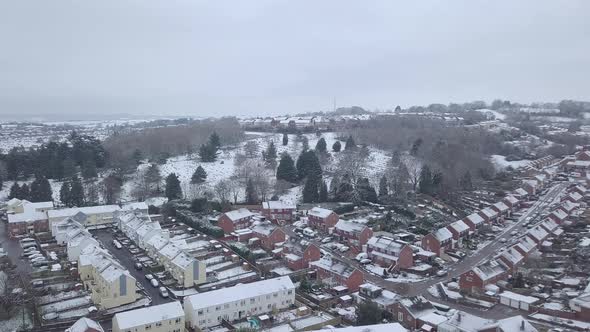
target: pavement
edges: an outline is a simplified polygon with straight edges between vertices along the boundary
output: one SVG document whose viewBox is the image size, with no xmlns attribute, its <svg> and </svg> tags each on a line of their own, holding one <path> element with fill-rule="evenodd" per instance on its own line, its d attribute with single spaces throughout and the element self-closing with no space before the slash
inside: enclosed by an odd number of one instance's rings
<svg viewBox="0 0 590 332">
<path fill-rule="evenodd" d="M 525 223 L 539 221 L 539 216 L 543 215 L 551 202 L 568 186 L 564 183 L 556 183 L 530 207 L 524 211 L 517 221 L 506 225 L 504 229 L 491 241 L 484 247 L 474 252 L 460 261 L 447 265 L 448 275 L 441 277 L 434 276 L 422 281 L 410 283 L 406 282 L 395 282 L 386 280 L 369 272 L 358 262 L 337 251 L 333 251 L 323 248 L 347 263 L 356 267 L 364 273 L 365 280 L 381 287 L 403 296 L 415 296 L 422 295 L 428 299 L 448 306 L 452 308 L 479 315 L 485 313 L 487 317 L 498 319 L 506 318 L 515 315 L 515 311 L 503 306 L 495 306 L 489 309 L 482 309 L 472 306 L 468 306 L 436 298 L 429 294 L 427 289 L 439 283 L 444 283 L 458 277 L 472 268 L 497 254 L 504 248 L 512 244 L 514 240 L 524 234 L 528 229 L 521 226 Z M 290 236 L 299 236 L 291 225 L 283 228 L 286 234 Z M 320 246 L 322 242 L 315 240 L 307 240 Z M 509 234 L 515 230 L 519 233 L 513 237 Z M 499 240 L 505 237 L 508 241 L 503 243 Z"/>
<path fill-rule="evenodd" d="M 124 245 L 122 249 L 118 249 L 112 244 L 113 234 L 108 230 L 105 229 L 101 230 L 91 231 L 95 237 L 130 273 L 143 287 L 152 300 L 152 305 L 156 305 L 166 303 L 173 301 L 171 298 L 163 298 L 160 294 L 158 288 L 153 287 L 149 281 L 144 276 L 149 273 L 145 267 L 141 270 L 137 270 L 134 266 L 136 262 L 134 257 Z"/>
</svg>

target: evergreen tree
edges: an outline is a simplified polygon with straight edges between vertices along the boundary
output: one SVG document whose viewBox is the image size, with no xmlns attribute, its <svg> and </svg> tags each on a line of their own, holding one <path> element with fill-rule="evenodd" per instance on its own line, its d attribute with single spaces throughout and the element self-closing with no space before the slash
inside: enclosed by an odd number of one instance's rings
<svg viewBox="0 0 590 332">
<path fill-rule="evenodd" d="M 319 178 L 312 176 L 308 177 L 307 177 L 303 190 L 303 202 L 306 203 L 314 203 L 319 201 Z"/>
<path fill-rule="evenodd" d="M 289 141 L 287 133 L 283 133 L 282 141 L 282 145 L 284 146 L 288 145 L 288 139 Z"/>
<path fill-rule="evenodd" d="M 327 202 L 328 200 L 328 188 L 326 183 L 324 182 L 326 181 L 322 181 L 320 188 L 319 195 L 319 202 Z"/>
<path fill-rule="evenodd" d="M 306 151 L 299 155 L 296 165 L 297 169 L 299 178 L 302 179 L 310 176 L 317 177 L 321 177 L 322 173 L 322 169 L 318 158 L 314 151 Z"/>
<path fill-rule="evenodd" d="M 80 207 L 84 206 L 85 204 L 85 195 L 84 188 L 80 179 L 76 176 L 74 176 L 71 181 L 70 190 L 70 202 L 69 202 L 71 206 Z"/>
<path fill-rule="evenodd" d="M 336 192 L 335 200 L 338 201 L 343 202 L 347 202 L 352 201 L 352 199 L 354 195 L 354 188 L 351 181 L 349 174 L 345 174 L 342 178 L 338 185 L 338 189 L 337 187 Z"/>
<path fill-rule="evenodd" d="M 18 198 L 20 197 L 20 187 L 17 182 L 14 182 L 10 189 L 9 195 L 8 197 L 9 199 Z"/>
<path fill-rule="evenodd" d="M 340 152 L 341 150 L 341 145 L 340 141 L 337 141 L 333 144 L 332 149 L 335 152 Z"/>
<path fill-rule="evenodd" d="M 388 194 L 388 184 L 387 179 L 384 174 L 380 179 L 379 186 L 379 196 L 387 196 Z"/>
<path fill-rule="evenodd" d="M 28 200 L 30 200 L 30 191 L 29 187 L 26 183 L 22 183 L 24 184 L 20 187 L 19 194 L 19 199 Z"/>
<path fill-rule="evenodd" d="M 191 183 L 194 184 L 198 184 L 206 182 L 207 174 L 206 172 L 201 165 L 199 165 L 193 174 L 191 178 Z"/>
<path fill-rule="evenodd" d="M 199 150 L 199 156 L 202 162 L 215 162 L 217 159 L 217 152 L 218 148 L 212 145 L 208 144 L 202 144 Z"/>
<path fill-rule="evenodd" d="M 168 199 L 169 200 L 173 200 L 182 198 L 182 191 L 178 177 L 175 173 L 172 173 L 167 176 L 166 180 L 165 195 Z"/>
<path fill-rule="evenodd" d="M 276 166 L 277 151 L 273 141 L 271 141 L 268 146 L 265 152 L 263 152 L 263 158 L 265 162 L 267 168 L 274 169 Z"/>
<path fill-rule="evenodd" d="M 258 196 L 253 182 L 252 179 L 248 179 L 245 191 L 246 197 L 246 203 L 249 204 L 257 204 L 258 202 Z"/>
<path fill-rule="evenodd" d="M 419 191 L 422 193 L 426 194 L 430 194 L 432 189 L 433 183 L 432 178 L 432 174 L 428 165 L 424 165 L 421 170 L 420 174 L 419 183 Z"/>
<path fill-rule="evenodd" d="M 1 174 L 0 175 L 0 191 L 3 187 L 3 178 Z"/>
<path fill-rule="evenodd" d="M 293 160 L 288 153 L 284 153 L 281 157 L 276 173 L 277 180 L 284 180 L 288 182 L 293 183 L 297 181 L 298 175 L 297 170 L 295 167 Z"/>
<path fill-rule="evenodd" d="M 362 178 L 357 181 L 357 185 L 356 188 L 357 194 L 356 196 L 360 201 L 375 202 L 377 201 L 377 194 L 375 190 L 371 185 L 368 179 L 369 178 Z"/>
<path fill-rule="evenodd" d="M 210 136 L 209 138 L 208 145 L 215 148 L 215 149 L 219 149 L 221 147 L 221 143 L 220 136 L 214 131 Z"/>
<path fill-rule="evenodd" d="M 349 136 L 346 141 L 345 146 L 345 150 L 347 150 L 347 151 L 356 149 L 356 144 L 352 136 L 353 135 L 349 135 Z"/>
<path fill-rule="evenodd" d="M 34 180 L 31 184 L 31 193 L 30 198 L 32 202 L 39 202 L 52 201 L 52 192 L 51 187 L 48 180 L 44 176 L 40 176 Z"/>
<path fill-rule="evenodd" d="M 62 175 L 61 173 L 62 178 L 69 178 L 73 176 L 76 172 L 76 167 L 75 162 L 71 157 L 67 157 L 62 163 Z"/>
<path fill-rule="evenodd" d="M 161 173 L 158 165 L 154 163 L 151 163 L 149 167 L 147 169 L 144 175 L 145 181 L 147 183 L 149 191 L 152 193 L 158 193 L 160 190 L 160 186 L 162 179 Z"/>
<path fill-rule="evenodd" d="M 410 153 L 412 156 L 416 156 L 419 150 L 419 149 L 423 142 L 422 138 L 417 138 L 413 143 L 411 148 Z"/>
<path fill-rule="evenodd" d="M 323 137 L 319 139 L 316 145 L 315 150 L 321 153 L 326 153 L 327 149 L 327 144 L 324 138 Z"/>
<path fill-rule="evenodd" d="M 469 190 L 473 189 L 472 178 L 470 173 L 468 169 L 464 174 L 459 181 L 460 186 L 465 190 Z"/>
<path fill-rule="evenodd" d="M 62 204 L 68 207 L 72 206 L 71 202 L 70 187 L 70 183 L 66 181 L 64 181 L 60 189 L 60 200 Z"/>
<path fill-rule="evenodd" d="M 87 182 L 85 186 L 86 190 L 86 205 L 89 206 L 93 206 L 98 205 L 99 201 L 99 194 L 97 185 L 93 182 Z"/>
<path fill-rule="evenodd" d="M 333 200 L 336 197 L 337 191 L 339 187 L 340 182 L 340 178 L 336 175 L 335 175 L 330 183 L 329 192 L 329 197 L 330 195 Z"/>
<path fill-rule="evenodd" d="M 84 160 L 82 166 L 82 170 L 81 170 L 83 179 L 87 179 L 96 178 L 98 175 L 96 164 L 96 163 L 93 158 L 92 158 Z"/>
</svg>

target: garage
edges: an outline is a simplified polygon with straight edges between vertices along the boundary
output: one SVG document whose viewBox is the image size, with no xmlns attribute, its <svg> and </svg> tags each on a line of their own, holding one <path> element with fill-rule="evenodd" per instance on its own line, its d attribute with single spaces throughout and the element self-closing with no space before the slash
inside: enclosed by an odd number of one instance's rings
<svg viewBox="0 0 590 332">
<path fill-rule="evenodd" d="M 539 300 L 537 297 L 527 296 L 507 291 L 500 294 L 500 303 L 507 306 L 517 309 L 521 310 L 528 311 L 530 306 L 538 302 Z"/>
</svg>

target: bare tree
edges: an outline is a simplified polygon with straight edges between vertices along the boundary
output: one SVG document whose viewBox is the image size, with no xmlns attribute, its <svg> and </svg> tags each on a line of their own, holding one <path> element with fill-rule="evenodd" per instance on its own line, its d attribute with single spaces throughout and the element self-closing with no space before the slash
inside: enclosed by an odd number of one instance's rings
<svg viewBox="0 0 590 332">
<path fill-rule="evenodd" d="M 420 179 L 420 175 L 422 167 L 422 163 L 416 158 L 412 156 L 407 155 L 402 158 L 402 162 L 405 166 L 407 170 L 408 176 L 409 181 L 412 186 L 412 190 L 416 191 Z"/>
<path fill-rule="evenodd" d="M 229 200 L 229 198 L 231 194 L 231 187 L 230 180 L 221 180 L 214 186 L 214 190 L 216 194 L 216 195 L 222 203 L 230 201 Z"/>
<path fill-rule="evenodd" d="M 253 140 L 249 140 L 244 146 L 244 150 L 246 154 L 249 158 L 254 158 L 259 148 L 257 143 Z"/>
<path fill-rule="evenodd" d="M 229 190 L 231 195 L 233 199 L 234 204 L 237 204 L 237 201 L 240 194 L 243 190 L 243 187 L 238 179 L 234 177 L 231 177 L 228 183 L 229 185 Z"/>
</svg>

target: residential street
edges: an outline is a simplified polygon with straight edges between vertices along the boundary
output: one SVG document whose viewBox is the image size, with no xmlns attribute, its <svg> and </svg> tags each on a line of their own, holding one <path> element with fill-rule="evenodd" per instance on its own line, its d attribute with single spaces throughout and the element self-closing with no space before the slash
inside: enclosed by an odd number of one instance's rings
<svg viewBox="0 0 590 332">
<path fill-rule="evenodd" d="M 158 288 L 153 287 L 149 281 L 145 278 L 145 274 L 149 274 L 148 270 L 137 270 L 134 266 L 135 262 L 133 256 L 126 247 L 118 249 L 112 244 L 113 234 L 108 230 L 97 230 L 92 232 L 93 234 L 110 253 L 118 260 L 143 287 L 152 300 L 152 305 L 156 305 L 173 301 L 169 298 L 163 298 L 159 293 Z"/>
</svg>

